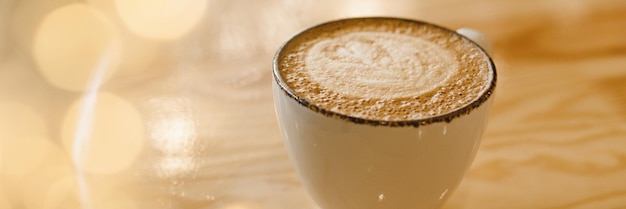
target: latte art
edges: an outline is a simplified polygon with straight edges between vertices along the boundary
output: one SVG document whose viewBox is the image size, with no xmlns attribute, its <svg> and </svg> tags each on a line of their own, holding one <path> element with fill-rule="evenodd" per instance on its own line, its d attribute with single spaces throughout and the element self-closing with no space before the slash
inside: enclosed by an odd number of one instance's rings
<svg viewBox="0 0 626 209">
<path fill-rule="evenodd" d="M 320 41 L 311 47 L 304 59 L 306 65 L 304 69 L 312 80 L 323 87 L 347 96 L 360 97 L 367 97 L 367 99 L 389 99 L 401 97 L 411 97 L 421 95 L 445 84 L 452 74 L 457 73 L 458 66 L 453 54 L 446 49 L 418 37 L 399 34 L 380 32 L 354 32 L 342 36 Z"/>
<path fill-rule="evenodd" d="M 473 42 L 452 31 L 429 24 L 395 19 L 374 19 L 348 20 L 327 23 L 302 32 L 285 44 L 276 58 L 275 63 L 279 83 L 303 105 L 315 107 L 324 111 L 359 119 L 383 121 L 397 121 L 418 120 L 446 114 L 468 105 L 475 101 L 490 87 L 493 77 L 488 56 Z"/>
</svg>

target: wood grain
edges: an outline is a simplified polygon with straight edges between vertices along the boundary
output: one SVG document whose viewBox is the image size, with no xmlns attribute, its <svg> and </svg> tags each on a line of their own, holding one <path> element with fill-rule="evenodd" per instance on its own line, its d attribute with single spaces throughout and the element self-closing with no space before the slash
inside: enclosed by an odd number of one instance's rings
<svg viewBox="0 0 626 209">
<path fill-rule="evenodd" d="M 101 208 L 274 209 L 317 208 L 302 187 L 287 157 L 276 122 L 271 92 L 271 59 L 276 48 L 294 33 L 312 24 L 343 17 L 358 16 L 397 16 L 424 20 L 452 28 L 471 27 L 484 32 L 493 42 L 499 82 L 489 124 L 477 157 L 461 185 L 446 204 L 444 209 L 493 209 L 508 208 L 569 209 L 626 208 L 626 12 L 626 1 L 620 0 L 474 0 L 416 1 L 412 0 L 322 1 L 300 1 L 274 0 L 258 2 L 238 1 L 211 2 L 202 20 L 185 35 L 175 40 L 147 40 L 131 33 L 116 12 L 114 0 L 91 0 L 82 2 L 102 12 L 127 40 L 138 41 L 124 45 L 134 54 L 126 57 L 143 61 L 138 64 L 128 60 L 129 66 L 146 66 L 145 69 L 124 69 L 98 88 L 98 92 L 110 92 L 127 101 L 142 115 L 147 128 L 143 151 L 124 172 L 110 175 L 80 172 L 74 152 L 61 147 L 61 125 L 70 104 L 87 93 L 67 91 L 51 85 L 39 71 L 32 55 L 32 41 L 39 23 L 50 11 L 76 1 L 58 0 L 41 3 L 37 0 L 0 0 L 0 107 L 11 111 L 0 111 L 0 155 L 0 209 L 43 208 Z M 9 140 L 26 140 L 34 131 L 30 124 L 44 125 L 38 134 L 52 142 L 43 159 L 31 159 L 33 169 L 15 168 L 15 156 L 6 156 L 7 149 L 17 149 L 25 154 L 37 150 L 25 143 L 9 148 Z M 121 149 L 103 147 L 94 149 L 110 149 L 112 157 Z M 80 60 L 82 55 L 67 58 L 68 62 Z M 14 170 L 27 172 L 16 176 Z M 23 124 L 14 118 L 26 118 Z"/>
</svg>

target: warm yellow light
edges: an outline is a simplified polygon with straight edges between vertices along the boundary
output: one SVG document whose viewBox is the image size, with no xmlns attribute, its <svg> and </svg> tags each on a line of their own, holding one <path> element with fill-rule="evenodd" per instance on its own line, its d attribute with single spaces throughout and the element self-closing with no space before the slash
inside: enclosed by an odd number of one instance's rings
<svg viewBox="0 0 626 209">
<path fill-rule="evenodd" d="M 133 32 L 141 36 L 153 39 L 164 40 L 169 40 L 178 39 L 190 31 L 193 27 L 199 23 L 207 9 L 207 0 L 180 0 L 176 1 L 166 0 L 115 0 L 115 5 L 122 20 L 127 27 Z"/>
<path fill-rule="evenodd" d="M 159 177 L 166 178 L 177 177 L 182 175 L 189 174 L 195 168 L 197 168 L 198 164 L 195 160 L 193 156 L 176 156 L 170 155 L 172 156 L 167 156 L 161 159 L 159 165 L 157 169 L 157 173 Z"/>
<path fill-rule="evenodd" d="M 176 155 L 180 156 L 189 154 L 192 150 L 197 142 L 196 133 L 196 125 L 193 112 L 191 108 L 191 103 L 188 99 L 180 97 L 158 97 L 149 100 L 151 115 L 148 125 L 149 135 L 153 145 L 162 152 L 167 155 Z"/>
<path fill-rule="evenodd" d="M 156 40 L 148 39 L 137 35 L 126 29 L 116 9 L 114 0 L 86 0 L 91 6 L 99 9 L 109 15 L 110 19 L 120 28 L 124 30 L 120 30 L 122 38 L 123 49 L 119 69 L 116 73 L 116 75 L 134 75 L 148 70 L 150 65 L 155 59 L 161 47 L 161 42 Z"/>
<path fill-rule="evenodd" d="M 77 176 L 73 175 L 69 175 L 61 179 L 50 185 L 43 200 L 43 209 L 81 209 L 85 208 L 104 209 L 138 209 L 136 202 L 130 198 L 129 191 L 121 192 L 117 190 L 90 187 L 89 185 L 85 187 L 87 194 L 81 195 Z M 80 200 L 84 196 L 89 199 Z"/>
<path fill-rule="evenodd" d="M 122 57 L 120 61 L 119 69 L 116 74 L 117 75 L 125 76 L 126 75 L 136 75 L 140 73 L 145 72 L 149 70 L 154 71 L 154 68 L 151 69 L 150 66 L 155 60 L 158 54 L 161 49 L 158 42 L 140 37 L 134 34 L 128 33 L 123 33 L 122 42 L 124 46 L 122 53 Z"/>
<path fill-rule="evenodd" d="M 114 16 L 118 16 L 116 14 L 114 0 L 86 0 L 86 1 L 89 5 L 107 12 L 108 13 Z"/>
<path fill-rule="evenodd" d="M 384 1 L 372 0 L 351 0 L 349 1 L 345 1 L 343 7 L 341 7 L 342 12 L 349 16 L 370 16 L 381 15 L 382 12 L 385 12 L 385 5 Z"/>
<path fill-rule="evenodd" d="M 5 5 L 0 5 L 5 11 L 0 11 L 6 15 L 5 19 L 0 21 L 7 21 L 7 27 L 0 27 L 3 33 L 11 34 L 6 36 L 13 38 L 11 46 L 25 51 L 26 52 L 31 52 L 33 44 L 33 39 L 38 27 L 45 16 L 55 9 L 65 5 L 71 4 L 77 2 L 74 0 L 47 0 L 43 1 L 39 0 L 20 0 L 18 1 L 2 1 Z M 4 18 L 1 14 L 0 18 Z"/>
<path fill-rule="evenodd" d="M 191 101 L 183 97 L 157 97 L 149 100 L 150 116 L 148 124 L 149 137 L 152 145 L 160 151 L 163 156 L 157 168 L 157 173 L 160 177 L 167 178 L 187 174 L 197 166 L 193 155 L 198 143 L 196 125 Z"/>
<path fill-rule="evenodd" d="M 94 208 L 101 209 L 136 209 L 140 208 L 137 204 L 137 202 L 125 196 L 120 195 L 113 198 L 105 199 L 101 201 L 98 201 L 94 203 Z"/>
<path fill-rule="evenodd" d="M 139 155 L 144 146 L 145 134 L 144 122 L 139 112 L 129 103 L 115 94 L 109 93 L 98 93 L 97 97 L 91 97 L 87 95 L 73 103 L 66 115 L 63 123 L 62 132 L 62 139 L 65 150 L 75 158 L 74 162 L 83 162 L 78 166 L 90 172 L 101 174 L 109 174 L 121 172 L 129 167 Z"/>
<path fill-rule="evenodd" d="M 56 9 L 45 17 L 41 23 L 34 38 L 33 53 L 34 59 L 40 72 L 46 80 L 55 86 L 68 90 L 79 91 L 86 89 L 93 80 L 97 72 L 102 72 L 102 82 L 106 81 L 116 70 L 119 63 L 121 46 L 119 34 L 114 24 L 101 12 L 85 4 L 77 3 Z"/>
<path fill-rule="evenodd" d="M 39 209 L 46 208 L 45 201 L 47 195 L 56 183 L 68 176 L 72 176 L 73 172 L 69 161 L 66 156 L 64 159 L 62 153 L 58 148 L 53 150 L 54 155 L 50 155 L 50 159 L 46 159 L 46 164 L 38 168 L 35 173 L 28 175 L 18 177 L 20 178 L 15 178 L 13 188 L 14 188 L 13 193 L 19 195 L 19 201 L 21 201 L 24 209 Z M 65 207 L 68 208 L 72 207 Z"/>
<path fill-rule="evenodd" d="M 221 208 L 222 209 L 259 209 L 262 208 L 255 205 L 246 203 L 237 203 L 239 204 L 234 204 Z"/>
<path fill-rule="evenodd" d="M 7 198 L 5 193 L 2 190 L 2 185 L 0 185 L 0 208 L 4 209 L 5 208 L 10 209 L 14 208 L 11 203 Z"/>
<path fill-rule="evenodd" d="M 5 102 L 0 104 L 0 173 L 15 176 L 20 176 L 33 171 L 38 166 L 39 166 L 48 155 L 53 145 L 46 136 L 46 126 L 44 120 L 32 109 L 22 104 L 15 102 Z"/>
<path fill-rule="evenodd" d="M 31 172 L 44 161 L 45 158 L 49 155 L 53 145 L 48 138 L 41 136 L 27 136 L 29 137 L 11 138 L 13 139 L 4 140 L 0 143 L 2 158 L 2 169 L 0 172 L 11 175 L 17 176 L 26 174 Z"/>
<path fill-rule="evenodd" d="M 46 191 L 43 201 L 41 206 L 45 209 L 78 209 L 82 208 L 80 204 L 77 181 L 76 176 L 72 175 L 69 175 L 58 180 L 50 185 Z"/>
<path fill-rule="evenodd" d="M 10 137 L 15 137 L 29 135 L 41 136 L 47 134 L 47 128 L 44 119 L 33 109 L 21 103 L 13 101 L 9 101 L 5 102 L 0 102 L 0 139 L 4 140 Z"/>
</svg>

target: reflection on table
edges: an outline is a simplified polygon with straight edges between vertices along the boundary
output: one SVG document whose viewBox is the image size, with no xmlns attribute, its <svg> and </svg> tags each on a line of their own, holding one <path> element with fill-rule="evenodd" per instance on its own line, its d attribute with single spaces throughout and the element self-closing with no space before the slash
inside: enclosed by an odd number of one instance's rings
<svg viewBox="0 0 626 209">
<path fill-rule="evenodd" d="M 154 209 L 185 208 L 247 209 L 316 208 L 302 187 L 286 155 L 275 119 L 271 91 L 271 59 L 277 47 L 294 33 L 313 24 L 337 18 L 359 16 L 392 16 L 419 19 L 454 28 L 475 27 L 492 38 L 500 81 L 489 126 L 474 165 L 444 208 L 621 208 L 626 206 L 626 86 L 625 2 L 617 0 L 531 1 L 474 0 L 470 1 L 425 1 L 395 0 L 293 1 L 287 0 L 245 1 L 49 0 L 0 0 L 0 156 L 0 208 L 79 208 Z"/>
</svg>

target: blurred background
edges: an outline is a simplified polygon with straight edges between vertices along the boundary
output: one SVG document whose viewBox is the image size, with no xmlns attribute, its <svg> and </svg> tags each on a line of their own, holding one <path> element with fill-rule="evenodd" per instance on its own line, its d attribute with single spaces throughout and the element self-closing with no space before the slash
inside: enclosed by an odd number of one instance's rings
<svg viewBox="0 0 626 209">
<path fill-rule="evenodd" d="M 277 47 L 295 33 L 313 24 L 340 18 L 360 16 L 392 16 L 423 20 L 450 28 L 469 27 L 480 30 L 492 39 L 499 78 L 497 97 L 490 124 L 473 167 L 444 208 L 626 208 L 626 71 L 626 1 L 620 0 L 332 0 L 261 0 L 257 1 L 179 0 L 0 0 L 0 209 L 175 209 L 270 209 L 317 208 L 302 188 L 286 155 L 275 119 L 271 90 L 271 61 Z"/>
</svg>

